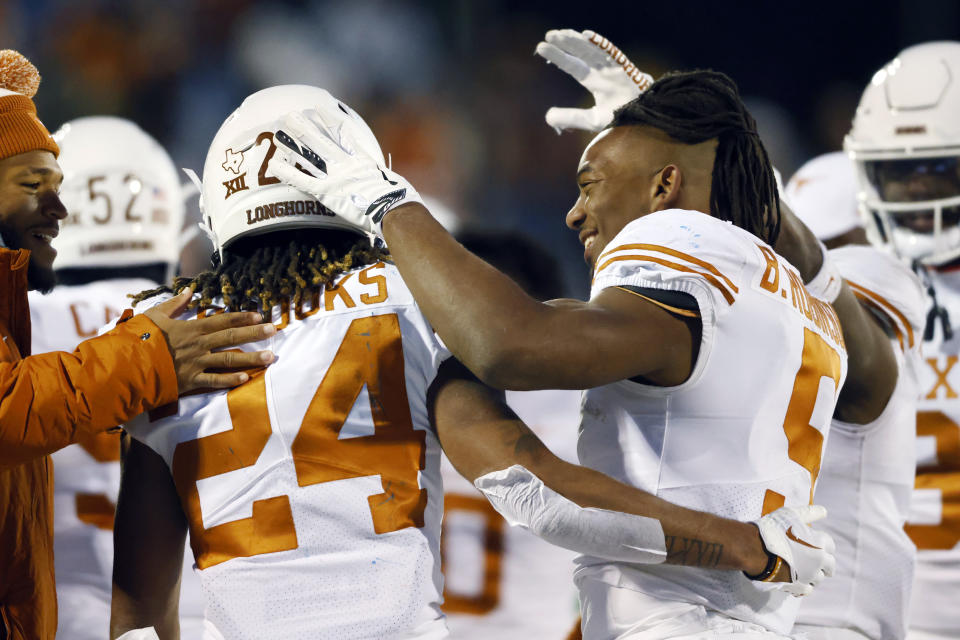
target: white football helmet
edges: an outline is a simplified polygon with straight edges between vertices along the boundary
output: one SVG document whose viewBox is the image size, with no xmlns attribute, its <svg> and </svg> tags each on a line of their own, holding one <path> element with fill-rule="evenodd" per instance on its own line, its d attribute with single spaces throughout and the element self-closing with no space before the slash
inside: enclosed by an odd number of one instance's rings
<svg viewBox="0 0 960 640">
<path fill-rule="evenodd" d="M 858 212 L 857 185 L 853 163 L 845 153 L 837 151 L 818 156 L 806 162 L 790 179 L 782 195 L 797 216 L 823 242 L 846 233 L 862 225 L 862 221 Z"/>
<path fill-rule="evenodd" d="M 856 163 L 859 205 L 869 234 L 904 258 L 932 265 L 943 264 L 960 257 L 960 87 L 960 42 L 931 42 L 907 48 L 875 74 L 862 95 L 850 133 L 845 138 L 844 149 Z"/>
<path fill-rule="evenodd" d="M 158 263 L 167 263 L 169 276 L 179 261 L 181 247 L 180 236 L 185 214 L 185 204 L 177 170 L 169 155 L 157 141 L 131 121 L 115 117 L 98 116 L 75 119 L 63 125 L 54 135 L 60 149 L 59 163 L 65 175 L 60 194 L 69 216 L 61 223 L 61 233 L 52 242 L 58 253 L 56 268 L 122 267 Z"/>
<path fill-rule="evenodd" d="M 249 96 L 224 122 L 212 142 L 204 165 L 201 199 L 205 227 L 219 254 L 233 241 L 244 236 L 261 234 L 287 228 L 330 228 L 364 234 L 319 203 L 316 199 L 281 182 L 269 173 L 267 165 L 279 143 L 311 157 L 311 150 L 298 148 L 299 143 L 282 134 L 282 116 L 297 110 L 310 119 L 314 111 L 322 118 L 325 130 L 335 137 L 342 126 L 362 150 L 381 163 L 385 164 L 380 146 L 369 127 L 356 112 L 323 89 L 304 85 L 284 85 L 261 90 Z M 312 153 L 317 167 L 323 170 L 323 160 Z"/>
</svg>

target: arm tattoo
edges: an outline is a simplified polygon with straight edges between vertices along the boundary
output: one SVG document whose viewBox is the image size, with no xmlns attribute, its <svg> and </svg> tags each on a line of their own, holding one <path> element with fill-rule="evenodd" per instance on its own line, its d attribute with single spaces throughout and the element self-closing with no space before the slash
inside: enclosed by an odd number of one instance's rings
<svg viewBox="0 0 960 640">
<path fill-rule="evenodd" d="M 504 433 L 504 444 L 512 445 L 514 455 L 518 460 L 529 459 L 536 459 L 542 454 L 545 447 L 540 439 L 524 424 L 515 422 L 510 424 L 508 432 Z"/>
<path fill-rule="evenodd" d="M 668 563 L 695 567 L 710 568 L 718 566 L 721 560 L 723 551 L 723 544 L 704 541 L 700 540 L 668 535 L 665 538 Z"/>
</svg>

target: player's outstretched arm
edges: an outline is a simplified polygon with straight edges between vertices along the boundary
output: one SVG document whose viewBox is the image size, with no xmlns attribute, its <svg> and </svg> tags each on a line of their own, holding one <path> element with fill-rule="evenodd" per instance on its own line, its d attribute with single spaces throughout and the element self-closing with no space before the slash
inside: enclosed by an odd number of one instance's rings
<svg viewBox="0 0 960 640">
<path fill-rule="evenodd" d="M 248 313 L 225 314 L 190 322 L 174 319 L 191 299 L 189 291 L 130 319 L 105 334 L 81 343 L 73 353 L 56 352 L 31 356 L 14 363 L 0 363 L 0 470 L 46 455 L 74 442 L 77 432 L 101 432 L 123 423 L 143 412 L 175 401 L 179 394 L 203 387 L 222 388 L 242 384 L 248 375 L 236 370 L 263 366 L 273 359 L 269 352 L 241 353 L 212 351 L 261 339 L 276 332 L 272 325 L 254 325 L 262 320 L 258 314 Z M 213 367 L 235 370 L 216 374 L 205 371 Z"/>
<path fill-rule="evenodd" d="M 897 384 L 898 369 L 890 340 L 879 320 L 860 304 L 850 288 L 826 260 L 821 244 L 812 233 L 781 200 L 782 224 L 775 250 L 796 266 L 811 292 L 820 297 L 814 287 L 827 288 L 829 300 L 836 312 L 841 324 L 848 357 L 848 373 L 835 410 L 835 415 L 839 420 L 854 424 L 867 424 L 877 419 L 885 408 Z M 828 281 L 832 276 L 836 284 L 816 285 Z"/>
<path fill-rule="evenodd" d="M 785 582 L 784 589 L 802 595 L 833 570 L 832 539 L 808 528 L 806 523 L 822 517 L 817 511 L 782 509 L 761 519 L 754 525 L 680 507 L 590 469 L 564 462 L 555 456 L 506 405 L 503 394 L 481 384 L 453 359 L 444 364 L 431 390 L 430 409 L 443 449 L 457 470 L 476 485 L 511 525 L 522 525 L 549 542 L 580 552 L 621 561 L 645 563 L 666 563 L 713 569 L 740 570 L 755 576 L 771 570 L 771 581 Z M 791 530 L 813 546 L 792 541 L 786 533 Z"/>
<path fill-rule="evenodd" d="M 523 292 L 517 284 L 458 244 L 421 205 L 409 205 L 396 210 L 386 218 L 384 230 L 394 261 L 428 320 L 454 354 L 486 383 L 506 389 L 590 388 L 638 376 L 666 386 L 680 384 L 690 375 L 699 341 L 699 321 L 680 318 L 645 299 L 618 288 L 608 288 L 589 302 L 566 300 L 561 304 L 540 303 Z"/>
<path fill-rule="evenodd" d="M 154 627 L 161 640 L 179 640 L 178 610 L 180 582 L 187 525 L 169 470 L 161 457 L 144 444 L 124 435 L 121 484 L 114 525 L 114 556 L 110 638 L 117 638 L 130 630 Z"/>
<path fill-rule="evenodd" d="M 319 113 L 311 112 L 310 119 L 297 112 L 285 117 L 283 139 L 291 139 L 309 152 L 306 156 L 279 147 L 267 167 L 274 176 L 317 199 L 339 217 L 360 229 L 385 236 L 395 263 L 426 317 L 454 354 L 486 383 L 506 389 L 582 389 L 638 376 L 656 384 L 671 385 L 684 381 L 690 374 L 693 348 L 700 343 L 688 323 L 649 301 L 616 288 L 607 289 L 591 301 L 554 306 L 535 301 L 505 275 L 467 251 L 421 206 L 418 195 L 405 179 L 366 156 L 338 122 L 323 122 Z"/>
</svg>

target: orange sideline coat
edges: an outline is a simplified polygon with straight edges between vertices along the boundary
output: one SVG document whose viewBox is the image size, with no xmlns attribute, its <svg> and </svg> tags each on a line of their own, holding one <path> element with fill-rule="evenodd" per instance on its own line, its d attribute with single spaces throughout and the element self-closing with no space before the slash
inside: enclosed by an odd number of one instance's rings
<svg viewBox="0 0 960 640">
<path fill-rule="evenodd" d="M 53 552 L 53 466 L 48 454 L 74 442 L 77 435 L 106 431 L 145 411 L 177 400 L 177 380 L 167 343 L 159 329 L 143 315 L 135 316 L 105 335 L 82 343 L 74 353 L 57 352 L 22 358 L 30 352 L 30 316 L 27 298 L 28 250 L 0 249 L 0 638 L 11 640 L 54 640 L 57 623 Z"/>
</svg>

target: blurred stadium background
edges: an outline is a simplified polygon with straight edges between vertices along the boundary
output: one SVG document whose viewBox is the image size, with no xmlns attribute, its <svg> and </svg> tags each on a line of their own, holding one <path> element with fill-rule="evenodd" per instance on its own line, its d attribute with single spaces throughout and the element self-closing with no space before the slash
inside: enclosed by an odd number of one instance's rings
<svg viewBox="0 0 960 640">
<path fill-rule="evenodd" d="M 17 48 L 35 62 L 44 78 L 36 101 L 41 118 L 53 130 L 63 122 L 83 115 L 110 114 L 131 118 L 160 140 L 180 165 L 201 171 L 207 146 L 224 117 L 250 92 L 275 84 L 304 83 L 323 86 L 355 107 L 369 122 L 397 168 L 423 192 L 442 202 L 462 225 L 513 229 L 533 236 L 560 260 L 569 295 L 585 296 L 588 282 L 576 237 L 564 228 L 563 217 L 576 195 L 574 169 L 587 137 L 571 133 L 559 136 L 544 123 L 543 114 L 550 105 L 589 106 L 589 95 L 566 75 L 545 65 L 532 51 L 549 28 L 591 28 L 608 37 L 652 76 L 676 68 L 713 68 L 731 74 L 750 104 L 775 163 L 787 177 L 809 156 L 840 148 L 861 91 L 875 70 L 907 45 L 934 39 L 960 39 L 960 3 L 950 0 L 803 1 L 545 2 L 521 3 L 502 0 L 301 0 L 0 0 L 0 48 Z M 210 251 L 197 239 L 187 271 L 199 269 Z"/>
</svg>

